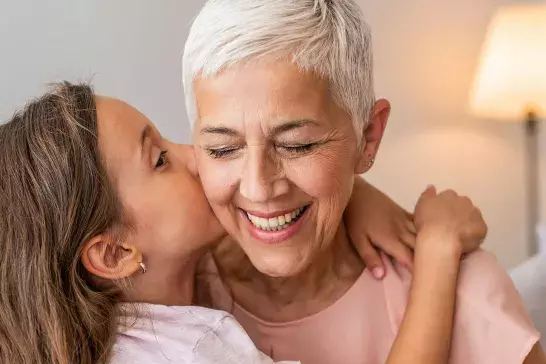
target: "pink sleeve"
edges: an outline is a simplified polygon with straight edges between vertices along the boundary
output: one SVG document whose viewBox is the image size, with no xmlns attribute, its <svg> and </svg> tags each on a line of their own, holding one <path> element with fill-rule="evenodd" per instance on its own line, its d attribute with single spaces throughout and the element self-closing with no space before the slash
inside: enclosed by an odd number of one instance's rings
<svg viewBox="0 0 546 364">
<path fill-rule="evenodd" d="M 452 346 L 451 364 L 519 364 L 523 363 L 529 352 L 539 339 L 539 333 L 534 327 L 532 322 L 516 289 L 508 275 L 500 266 L 494 256 L 484 251 L 478 251 L 468 256 L 463 262 L 460 272 Z"/>
</svg>

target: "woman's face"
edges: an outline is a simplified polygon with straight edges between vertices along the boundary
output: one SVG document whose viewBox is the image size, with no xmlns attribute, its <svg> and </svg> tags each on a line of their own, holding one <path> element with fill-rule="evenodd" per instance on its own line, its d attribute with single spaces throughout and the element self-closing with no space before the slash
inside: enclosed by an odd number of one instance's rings
<svg viewBox="0 0 546 364">
<path fill-rule="evenodd" d="M 194 134 L 199 174 L 211 206 L 224 227 L 238 241 L 257 269 L 270 276 L 292 276 L 307 268 L 318 252 L 327 248 L 337 232 L 342 215 L 352 192 L 354 175 L 362 165 L 366 156 L 357 147 L 357 136 L 348 114 L 335 103 L 331 96 L 328 83 L 309 73 L 303 73 L 289 62 L 277 62 L 270 64 L 252 64 L 231 68 L 211 78 L 197 78 L 194 84 L 198 113 Z"/>
<path fill-rule="evenodd" d="M 163 138 L 152 123 L 142 114 L 126 103 L 111 98 L 97 97 L 97 109 L 99 124 L 99 147 L 109 175 L 136 231 L 129 237 L 142 253 L 149 271 L 168 269 L 170 265 L 178 266 L 193 253 L 219 238 L 224 231 L 215 217 L 206 199 L 197 174 L 193 149 L 191 146 L 175 144 Z"/>
</svg>

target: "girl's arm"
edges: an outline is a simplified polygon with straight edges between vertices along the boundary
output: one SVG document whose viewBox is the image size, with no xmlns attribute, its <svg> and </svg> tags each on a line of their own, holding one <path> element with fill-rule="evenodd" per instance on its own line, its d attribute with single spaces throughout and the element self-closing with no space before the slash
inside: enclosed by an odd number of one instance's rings
<svg viewBox="0 0 546 364">
<path fill-rule="evenodd" d="M 423 363 L 434 364 L 447 363 L 450 351 L 450 347 L 460 256 L 460 251 L 450 248 L 450 244 L 444 245 L 440 237 L 433 234 L 422 239 L 418 236 L 418 243 L 423 249 L 418 248 L 415 255 L 412 285 L 406 312 L 399 332 L 388 357 L 387 364 L 411 364 Z"/>
<path fill-rule="evenodd" d="M 433 188 L 429 188 L 422 196 L 416 208 L 416 220 L 417 234 L 412 284 L 409 301 L 401 327 L 387 360 L 387 364 L 442 364 L 447 363 L 449 359 L 458 274 L 461 257 L 464 251 L 474 250 L 475 242 L 485 239 L 487 228 L 478 209 L 474 207 L 469 199 L 457 196 L 454 192 L 447 192 L 437 195 Z"/>
</svg>

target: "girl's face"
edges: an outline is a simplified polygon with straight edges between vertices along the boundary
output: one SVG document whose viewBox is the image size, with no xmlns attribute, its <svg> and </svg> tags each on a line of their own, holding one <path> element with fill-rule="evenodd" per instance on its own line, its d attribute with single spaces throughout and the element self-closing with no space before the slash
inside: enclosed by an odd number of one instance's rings
<svg viewBox="0 0 546 364">
<path fill-rule="evenodd" d="M 221 237 L 224 232 L 212 211 L 205 196 L 197 173 L 192 146 L 176 144 L 163 138 L 150 120 L 128 104 L 118 100 L 97 96 L 97 106 L 99 137 L 99 148 L 108 173 L 131 223 L 133 229 L 125 240 L 141 253 L 148 272 L 147 279 L 155 278 L 159 281 L 162 277 L 176 275 L 181 266 L 200 250 Z"/>
</svg>

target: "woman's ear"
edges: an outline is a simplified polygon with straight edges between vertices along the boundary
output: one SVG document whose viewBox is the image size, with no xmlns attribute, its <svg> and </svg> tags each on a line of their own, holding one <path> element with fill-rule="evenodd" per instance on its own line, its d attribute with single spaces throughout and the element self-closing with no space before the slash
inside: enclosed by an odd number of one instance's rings
<svg viewBox="0 0 546 364">
<path fill-rule="evenodd" d="M 142 255 L 138 248 L 133 245 L 125 243 L 121 244 L 110 241 L 106 235 L 102 234 L 94 237 L 85 243 L 81 256 L 82 263 L 87 271 L 96 276 L 101 278 L 113 280 L 126 278 L 132 275 L 141 269 Z"/>
<path fill-rule="evenodd" d="M 381 99 L 376 102 L 372 111 L 370 121 L 368 125 L 363 131 L 361 147 L 359 160 L 355 168 L 355 174 L 361 174 L 367 172 L 372 166 L 385 130 L 390 113 L 391 107 L 389 102 L 385 99 Z"/>
</svg>

